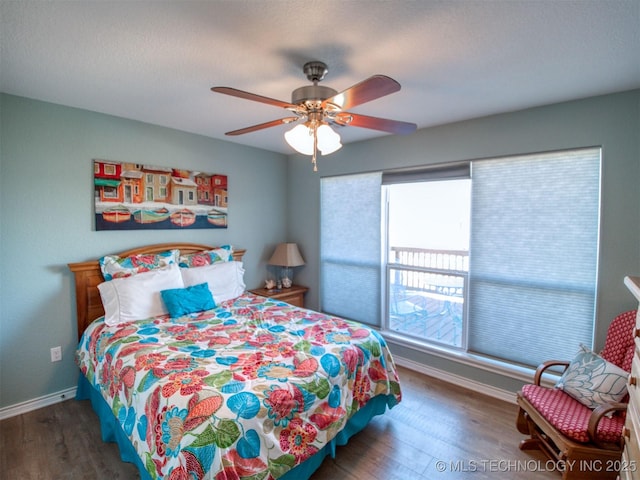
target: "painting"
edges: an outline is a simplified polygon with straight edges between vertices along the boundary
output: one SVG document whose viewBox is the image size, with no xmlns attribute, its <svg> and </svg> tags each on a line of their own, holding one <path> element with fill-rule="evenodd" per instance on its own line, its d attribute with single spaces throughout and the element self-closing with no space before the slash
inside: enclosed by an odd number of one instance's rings
<svg viewBox="0 0 640 480">
<path fill-rule="evenodd" d="M 228 195 L 227 190 L 227 175 L 192 171 L 181 169 L 95 159 L 94 167 L 95 230 L 172 229 L 227 228 Z"/>
</svg>

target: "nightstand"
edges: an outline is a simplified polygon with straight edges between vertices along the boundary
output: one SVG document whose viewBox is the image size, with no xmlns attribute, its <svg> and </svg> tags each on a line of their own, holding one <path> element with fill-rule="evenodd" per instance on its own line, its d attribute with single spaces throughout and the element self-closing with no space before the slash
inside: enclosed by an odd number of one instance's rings
<svg viewBox="0 0 640 480">
<path fill-rule="evenodd" d="M 290 288 L 272 289 L 271 290 L 264 288 L 250 290 L 251 293 L 261 296 L 275 299 L 286 302 L 292 305 L 304 308 L 304 295 L 309 289 L 306 287 L 294 284 Z"/>
</svg>

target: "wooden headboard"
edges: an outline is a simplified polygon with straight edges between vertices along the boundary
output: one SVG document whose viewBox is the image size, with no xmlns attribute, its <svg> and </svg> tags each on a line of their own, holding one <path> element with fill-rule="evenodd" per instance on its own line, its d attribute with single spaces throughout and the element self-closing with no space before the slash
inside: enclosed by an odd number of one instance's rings
<svg viewBox="0 0 640 480">
<path fill-rule="evenodd" d="M 97 318 L 104 315 L 104 311 L 100 295 L 97 286 L 104 281 L 98 259 L 89 261 L 68 264 L 70 270 L 74 273 L 75 281 L 78 339 L 90 323 Z M 177 248 L 182 253 L 191 253 L 218 248 L 214 246 L 192 243 L 163 243 L 139 247 L 114 254 L 120 257 L 125 257 L 133 255 L 158 253 Z M 238 250 L 233 252 L 234 260 L 241 261 L 246 250 Z"/>
</svg>

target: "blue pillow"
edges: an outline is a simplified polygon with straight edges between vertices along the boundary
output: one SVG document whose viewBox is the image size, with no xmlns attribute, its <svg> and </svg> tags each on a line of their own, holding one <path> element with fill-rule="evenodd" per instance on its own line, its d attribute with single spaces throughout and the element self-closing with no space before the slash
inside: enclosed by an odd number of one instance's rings
<svg viewBox="0 0 640 480">
<path fill-rule="evenodd" d="M 169 313 L 172 318 L 177 318 L 190 313 L 198 312 L 215 308 L 216 306 L 207 283 L 196 284 L 185 288 L 169 289 L 161 291 L 161 296 Z"/>
</svg>

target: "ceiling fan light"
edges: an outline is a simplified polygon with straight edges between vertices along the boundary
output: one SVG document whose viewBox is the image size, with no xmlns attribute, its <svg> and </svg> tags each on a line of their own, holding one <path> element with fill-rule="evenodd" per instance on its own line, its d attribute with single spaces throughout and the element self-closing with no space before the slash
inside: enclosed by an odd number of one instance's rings
<svg viewBox="0 0 640 480">
<path fill-rule="evenodd" d="M 298 152 L 304 155 L 313 155 L 314 141 L 312 131 L 304 124 L 299 124 L 284 134 L 286 142 Z"/>
<path fill-rule="evenodd" d="M 319 149 L 322 155 L 325 156 L 333 153 L 337 151 L 341 148 L 342 148 L 342 144 L 338 142 L 337 144 L 333 145 L 329 146 L 331 147 L 319 148 Z"/>
<path fill-rule="evenodd" d="M 340 135 L 336 132 L 327 124 L 321 124 L 317 130 L 317 145 L 322 155 L 328 155 L 338 150 L 342 147 Z"/>
</svg>

